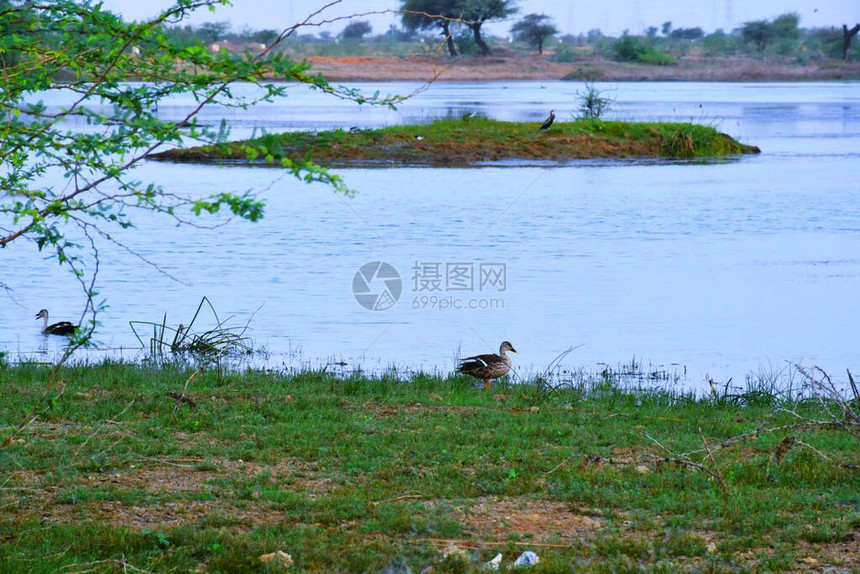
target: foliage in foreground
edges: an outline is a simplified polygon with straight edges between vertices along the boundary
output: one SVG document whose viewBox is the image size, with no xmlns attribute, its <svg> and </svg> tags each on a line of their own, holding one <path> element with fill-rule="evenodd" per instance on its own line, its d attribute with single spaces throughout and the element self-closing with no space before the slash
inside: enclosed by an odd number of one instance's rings
<svg viewBox="0 0 860 574">
<path fill-rule="evenodd" d="M 174 366 L 137 366 L 111 363 L 65 369 L 62 380 L 51 381 L 46 366 L 0 367 L 0 409 L 1 563 L 6 571 L 48 572 L 56 569 L 266 571 L 258 556 L 281 550 L 292 555 L 298 570 L 333 571 L 419 570 L 432 565 L 440 571 L 469 571 L 501 551 L 507 562 L 527 548 L 541 555 L 535 571 L 700 570 L 792 570 L 804 562 L 845 569 L 856 568 L 860 483 L 856 410 L 824 395 L 803 402 L 759 388 L 704 398 L 670 391 L 624 390 L 610 374 L 554 391 L 539 383 L 511 386 L 502 381 L 489 393 L 473 388 L 471 379 L 427 376 L 336 377 L 323 370 L 283 375 L 258 371 L 226 376 Z M 190 403 L 174 396 L 185 386 Z"/>
<path fill-rule="evenodd" d="M 307 63 L 295 61 L 276 48 L 310 20 L 283 29 L 263 50 L 241 54 L 213 50 L 200 43 L 180 42 L 165 32 L 167 25 L 182 21 L 196 10 L 228 3 L 224 0 L 177 1 L 149 21 L 129 23 L 103 8 L 101 2 L 61 0 L 45 3 L 17 1 L 0 2 L 0 162 L 0 248 L 27 240 L 71 269 L 81 284 L 87 303 L 81 319 L 90 318 L 77 343 L 84 343 L 96 325 L 97 304 L 93 302 L 99 265 L 98 244 L 117 242 L 114 231 L 134 226 L 134 214 L 152 211 L 186 224 L 197 214 L 224 212 L 253 222 L 263 216 L 264 203 L 250 190 L 216 189 L 206 196 L 136 180 L 132 172 L 155 150 L 192 143 L 214 143 L 227 139 L 227 126 L 206 125 L 198 116 L 208 106 L 245 108 L 286 96 L 286 84 L 275 84 L 271 79 L 302 83 L 331 94 L 363 103 L 394 103 L 364 97 L 352 90 L 330 85 L 323 77 L 311 74 Z M 338 177 L 306 160 L 284 159 L 280 163 L 294 175 L 309 181 L 324 181 L 339 191 L 348 191 Z M 184 117 L 167 119 L 159 113 L 159 104 L 181 97 L 196 103 Z M 234 88 L 237 82 L 250 83 L 241 90 Z"/>
</svg>

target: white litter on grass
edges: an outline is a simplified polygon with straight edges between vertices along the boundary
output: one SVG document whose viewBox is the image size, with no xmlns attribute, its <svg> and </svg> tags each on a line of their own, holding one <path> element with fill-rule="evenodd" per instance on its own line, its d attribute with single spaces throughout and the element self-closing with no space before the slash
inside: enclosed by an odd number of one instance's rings
<svg viewBox="0 0 860 574">
<path fill-rule="evenodd" d="M 502 560 L 502 555 L 503 554 L 499 553 L 491 560 L 484 564 L 484 568 L 491 570 L 499 570 L 500 565 Z"/>
<path fill-rule="evenodd" d="M 529 567 L 538 564 L 540 560 L 538 555 L 531 551 L 526 551 L 518 557 L 514 563 L 514 566 L 519 567 Z"/>
</svg>

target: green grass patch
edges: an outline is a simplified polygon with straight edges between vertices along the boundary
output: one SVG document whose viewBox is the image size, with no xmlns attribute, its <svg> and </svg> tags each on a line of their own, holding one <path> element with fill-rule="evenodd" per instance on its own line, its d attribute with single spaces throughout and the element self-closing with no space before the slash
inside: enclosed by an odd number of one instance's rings
<svg viewBox="0 0 860 574">
<path fill-rule="evenodd" d="M 0 366 L 0 494 L 0 570 L 39 572 L 80 569 L 170 571 L 267 571 L 258 556 L 281 550 L 291 554 L 299 571 L 418 571 L 431 566 L 438 571 L 469 572 L 502 551 L 506 565 L 526 549 L 542 557 L 536 571 L 792 570 L 800 559 L 812 557 L 823 567 L 857 568 L 844 557 L 857 555 L 860 513 L 857 437 L 838 426 L 797 427 L 798 420 L 825 420 L 829 416 L 818 402 L 718 400 L 656 389 L 645 393 L 624 388 L 609 371 L 594 379 L 551 391 L 499 382 L 488 393 L 464 377 L 419 375 L 405 381 L 389 376 L 339 378 L 319 371 L 293 374 L 204 372 L 190 381 L 187 392 L 197 408 L 176 402 L 168 393 L 183 390 L 193 371 L 178 365 L 151 366 L 110 363 L 64 368 L 59 379 L 51 379 L 47 366 Z M 791 449 L 781 448 L 788 434 L 796 438 Z M 450 555 L 451 540 L 463 552 Z"/>
<path fill-rule="evenodd" d="M 583 120 L 566 122 L 558 121 L 547 131 L 538 134 L 539 123 L 509 122 L 476 118 L 438 120 L 428 124 L 399 126 L 373 130 L 306 132 L 270 134 L 250 140 L 168 151 L 154 155 L 154 159 L 195 162 L 216 162 L 223 161 L 261 163 L 291 167 L 309 160 L 331 166 L 372 166 L 409 165 L 458 166 L 497 162 L 526 161 L 565 162 L 578 159 L 663 157 L 668 158 L 697 158 L 758 153 L 758 148 L 740 143 L 713 127 L 687 123 L 656 123 Z"/>
</svg>

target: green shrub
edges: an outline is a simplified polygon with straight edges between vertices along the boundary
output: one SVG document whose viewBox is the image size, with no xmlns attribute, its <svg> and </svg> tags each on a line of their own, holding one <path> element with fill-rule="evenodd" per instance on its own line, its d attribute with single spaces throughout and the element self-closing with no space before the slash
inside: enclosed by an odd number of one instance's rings
<svg viewBox="0 0 860 574">
<path fill-rule="evenodd" d="M 554 62 L 565 63 L 570 63 L 576 61 L 577 57 L 574 51 L 569 47 L 565 45 L 560 45 L 554 52 L 549 59 Z"/>
<path fill-rule="evenodd" d="M 625 33 L 613 44 L 612 48 L 616 60 L 621 61 L 626 61 L 635 62 L 647 50 L 648 46 L 639 38 L 631 36 Z"/>
<path fill-rule="evenodd" d="M 728 35 L 720 29 L 705 37 L 702 42 L 704 56 L 727 56 L 736 54 L 738 51 L 738 44 L 736 38 Z"/>
<path fill-rule="evenodd" d="M 610 98 L 604 97 L 602 92 L 596 88 L 593 83 L 586 81 L 585 86 L 585 92 L 576 92 L 579 102 L 579 119 L 594 120 L 599 120 L 609 108 L 614 101 Z"/>
<path fill-rule="evenodd" d="M 637 62 L 640 63 L 654 65 L 677 65 L 678 62 L 676 58 L 670 55 L 656 50 L 650 47 L 647 51 L 638 57 Z"/>
<path fill-rule="evenodd" d="M 631 36 L 626 33 L 613 44 L 612 49 L 614 53 L 614 58 L 619 61 L 634 62 L 655 65 L 673 65 L 677 63 L 676 58 L 659 51 L 649 44 L 643 39 L 639 37 Z"/>
</svg>

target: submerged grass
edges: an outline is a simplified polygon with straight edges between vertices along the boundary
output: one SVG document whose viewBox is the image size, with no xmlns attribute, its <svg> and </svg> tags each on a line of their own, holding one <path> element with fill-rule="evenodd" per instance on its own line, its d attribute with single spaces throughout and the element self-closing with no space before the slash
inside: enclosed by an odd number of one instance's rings
<svg viewBox="0 0 860 574">
<path fill-rule="evenodd" d="M 257 371 L 226 376 L 207 370 L 188 383 L 193 370 L 169 363 L 158 367 L 109 362 L 65 369 L 62 380 L 49 382 L 49 369 L 36 365 L 0 365 L 0 497 L 0 571 L 268 571 L 258 556 L 281 550 L 293 556 L 295 570 L 326 571 L 472 571 L 501 551 L 507 564 L 524 550 L 534 550 L 542 560 L 532 571 L 745 570 L 788 571 L 811 564 L 847 572 L 860 567 L 860 478 L 856 426 L 848 417 L 835 424 L 797 426 L 797 422 L 833 418 L 833 401 L 793 401 L 790 393 L 771 401 L 734 401 L 668 391 L 634 392 L 619 385 L 610 372 L 588 382 L 547 390 L 540 381 L 514 386 L 502 381 L 487 393 L 462 376 L 415 375 L 406 382 L 389 376 L 339 378 L 317 370 L 288 375 Z M 178 404 L 167 395 L 184 387 L 196 406 Z"/>
<path fill-rule="evenodd" d="M 516 160 L 565 161 L 576 159 L 657 157 L 684 158 L 735 155 L 759 152 L 758 148 L 740 143 L 713 127 L 689 123 L 655 123 L 606 121 L 594 119 L 555 123 L 548 131 L 537 133 L 538 123 L 506 122 L 479 118 L 438 120 L 429 124 L 400 126 L 371 130 L 342 130 L 269 134 L 252 140 L 168 151 L 152 156 L 156 159 L 180 161 L 209 161 L 278 162 L 310 159 L 329 165 L 446 165 L 455 166 Z"/>
<path fill-rule="evenodd" d="M 166 312 L 161 323 L 142 321 L 129 321 L 130 326 L 141 347 L 148 350 L 151 358 L 161 358 L 168 352 L 176 354 L 186 353 L 204 360 L 213 360 L 225 355 L 241 353 L 248 354 L 252 352 L 250 340 L 245 334 L 248 325 L 242 326 L 228 326 L 229 319 L 222 321 L 208 298 L 204 296 L 187 326 L 181 323 L 175 328 L 168 324 Z M 207 328 L 195 329 L 195 324 L 204 308 L 208 309 L 216 325 Z"/>
</svg>

